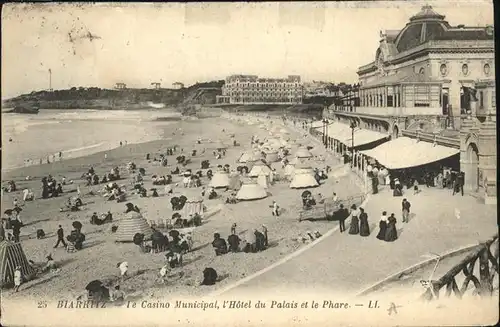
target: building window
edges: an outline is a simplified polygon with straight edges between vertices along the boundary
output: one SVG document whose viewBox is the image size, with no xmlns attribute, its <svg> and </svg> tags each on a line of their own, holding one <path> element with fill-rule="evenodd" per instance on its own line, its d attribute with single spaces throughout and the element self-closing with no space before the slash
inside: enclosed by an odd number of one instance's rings
<svg viewBox="0 0 500 327">
<path fill-rule="evenodd" d="M 480 109 L 484 109 L 484 96 L 483 91 L 480 91 L 478 95 L 479 95 L 479 107 Z"/>
<path fill-rule="evenodd" d="M 417 107 L 429 107 L 430 105 L 430 86 L 422 85 L 418 85 L 416 86 L 415 87 L 415 95 L 414 106 Z"/>
<path fill-rule="evenodd" d="M 419 74 L 423 75 L 425 71 L 424 67 L 421 67 L 419 71 Z"/>
<path fill-rule="evenodd" d="M 440 67 L 440 72 L 442 76 L 445 76 L 447 73 L 448 69 L 446 64 L 441 64 Z"/>
<path fill-rule="evenodd" d="M 462 67 L 462 72 L 464 76 L 467 76 L 469 72 L 469 69 L 467 64 L 463 64 Z"/>
<path fill-rule="evenodd" d="M 484 74 L 487 76 L 489 76 L 491 69 L 490 65 L 487 63 L 486 63 L 483 68 Z"/>
<path fill-rule="evenodd" d="M 496 91 L 494 88 L 492 91 L 492 107 L 495 108 L 496 108 Z"/>
<path fill-rule="evenodd" d="M 393 107 L 393 95 L 388 95 L 387 98 L 387 107 Z"/>
</svg>

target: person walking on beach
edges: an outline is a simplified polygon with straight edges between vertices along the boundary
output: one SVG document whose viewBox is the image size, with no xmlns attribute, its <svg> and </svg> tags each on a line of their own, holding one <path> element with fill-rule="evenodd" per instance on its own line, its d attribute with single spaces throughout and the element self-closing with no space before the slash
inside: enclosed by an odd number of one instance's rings
<svg viewBox="0 0 500 327">
<path fill-rule="evenodd" d="M 411 205 L 409 201 L 408 202 L 406 198 L 402 200 L 402 219 L 403 223 L 408 223 L 409 221 L 409 217 L 410 209 Z"/>
<path fill-rule="evenodd" d="M 22 279 L 21 266 L 17 265 L 16 268 L 14 272 L 14 291 L 17 292 L 19 291 L 20 286 L 22 282 Z"/>
<path fill-rule="evenodd" d="M 276 201 L 273 201 L 272 208 L 272 215 L 278 217 L 279 215 L 279 206 Z"/>
<path fill-rule="evenodd" d="M 57 236 L 58 238 L 56 243 L 54 247 L 56 249 L 61 241 L 63 245 L 66 249 L 67 246 L 66 242 L 64 240 L 64 231 L 61 225 L 59 225 L 59 227 L 57 231 Z"/>
<path fill-rule="evenodd" d="M 122 282 L 124 279 L 126 275 L 127 277 L 128 267 L 128 262 L 121 262 L 117 264 L 117 266 L 120 270 L 120 274 Z"/>
<path fill-rule="evenodd" d="M 59 160 L 63 159 L 62 158 L 62 153 L 60 150 L 59 155 Z"/>
</svg>

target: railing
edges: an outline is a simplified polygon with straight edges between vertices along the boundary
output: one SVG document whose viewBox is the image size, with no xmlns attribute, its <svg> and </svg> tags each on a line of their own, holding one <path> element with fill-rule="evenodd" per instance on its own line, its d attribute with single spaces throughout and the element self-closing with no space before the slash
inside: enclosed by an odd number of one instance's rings
<svg viewBox="0 0 500 327">
<path fill-rule="evenodd" d="M 344 208 L 348 209 L 355 203 L 358 207 L 365 200 L 367 195 L 364 193 L 353 195 L 333 202 L 333 198 L 325 198 L 323 204 L 319 204 L 307 210 L 303 209 L 299 209 L 299 222 L 306 220 L 314 221 L 323 220 L 327 219 L 327 214 L 332 214 L 334 211 L 339 209 L 339 205 L 343 204 Z"/>
<path fill-rule="evenodd" d="M 491 296 L 493 292 L 493 282 L 495 274 L 499 274 L 498 253 L 498 235 L 491 239 L 477 246 L 477 248 L 457 265 L 451 269 L 438 280 L 426 281 L 422 281 L 423 286 L 427 286 L 427 290 L 422 294 L 421 299 L 428 301 L 435 299 L 439 299 L 439 291 L 446 286 L 446 291 L 445 296 L 449 297 L 452 292 L 460 299 L 464 296 L 468 289 L 468 286 L 472 280 L 476 291 L 479 296 L 484 297 Z M 459 290 L 456 279 L 462 272 L 465 278 Z M 479 278 L 474 275 L 474 266 L 479 260 Z M 493 256 L 491 249 L 496 241 L 497 250 Z"/>
<path fill-rule="evenodd" d="M 419 140 L 426 141 L 432 143 L 436 142 L 437 144 L 441 145 L 460 149 L 460 138 L 455 138 L 447 137 L 430 133 L 423 132 L 419 132 L 407 130 L 404 130 L 400 133 L 404 136 L 412 138 L 418 138 Z"/>
<path fill-rule="evenodd" d="M 442 115 L 442 108 L 438 107 L 380 107 L 358 106 L 349 107 L 341 108 L 346 110 L 336 110 L 333 107 L 333 111 L 340 112 L 350 112 L 359 114 L 363 114 L 379 116 L 394 116 L 433 115 Z"/>
</svg>

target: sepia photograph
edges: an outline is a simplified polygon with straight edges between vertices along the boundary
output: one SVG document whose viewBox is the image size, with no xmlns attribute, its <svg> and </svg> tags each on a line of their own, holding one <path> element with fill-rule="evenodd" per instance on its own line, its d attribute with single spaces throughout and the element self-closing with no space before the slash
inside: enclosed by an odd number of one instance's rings
<svg viewBox="0 0 500 327">
<path fill-rule="evenodd" d="M 424 326 L 494 325 L 499 320 L 499 249 L 497 211 L 497 149 L 494 2 L 485 0 L 370 1 L 107 3 L 7 3 L 2 6 L 1 33 L 1 136 L 0 324 L 7 326 Z"/>
</svg>

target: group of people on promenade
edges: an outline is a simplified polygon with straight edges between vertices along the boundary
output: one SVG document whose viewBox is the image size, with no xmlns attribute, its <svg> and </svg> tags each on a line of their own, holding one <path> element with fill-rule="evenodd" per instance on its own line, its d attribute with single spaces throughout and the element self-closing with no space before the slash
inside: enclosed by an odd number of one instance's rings
<svg viewBox="0 0 500 327">
<path fill-rule="evenodd" d="M 339 204 L 339 210 L 334 214 L 338 214 L 339 218 L 339 224 L 340 232 L 342 233 L 346 231 L 345 222 L 346 218 L 351 217 L 350 227 L 347 234 L 354 235 L 359 235 L 363 237 L 366 237 L 370 235 L 370 229 L 368 220 L 368 216 L 363 207 L 357 207 L 354 203 L 351 207 L 350 213 L 342 204 Z M 396 222 L 397 222 L 394 212 L 387 216 L 387 211 L 383 211 L 379 223 L 379 230 L 376 238 L 387 242 L 392 242 L 398 239 L 398 232 L 396 228 Z M 409 223 L 411 203 L 406 198 L 401 202 L 402 210 L 402 223 Z"/>
</svg>

